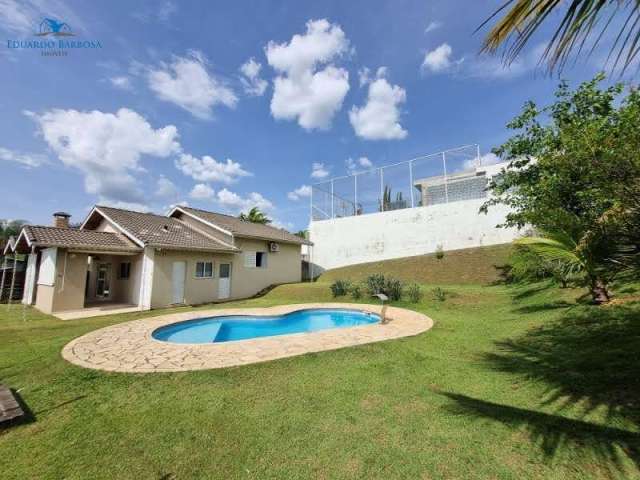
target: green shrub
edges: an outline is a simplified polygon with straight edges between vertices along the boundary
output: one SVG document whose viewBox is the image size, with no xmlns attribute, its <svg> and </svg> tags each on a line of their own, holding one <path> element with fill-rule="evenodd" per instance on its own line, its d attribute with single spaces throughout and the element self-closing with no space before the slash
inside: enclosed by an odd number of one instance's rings
<svg viewBox="0 0 640 480">
<path fill-rule="evenodd" d="M 421 288 L 419 284 L 415 283 L 413 283 L 407 287 L 407 294 L 411 303 L 418 303 L 422 300 L 423 296 L 422 288 Z"/>
<path fill-rule="evenodd" d="M 444 250 L 442 245 L 438 245 L 436 248 L 435 254 L 436 258 L 440 260 L 440 259 L 444 258 L 445 254 Z"/>
<path fill-rule="evenodd" d="M 441 288 L 437 287 L 432 290 L 432 293 L 435 300 L 443 302 L 445 301 L 447 296 L 447 292 Z"/>
<path fill-rule="evenodd" d="M 361 285 L 356 283 L 357 284 L 352 285 L 350 289 L 351 296 L 354 300 L 358 300 L 363 297 L 362 296 L 362 287 Z"/>
<path fill-rule="evenodd" d="M 403 284 L 400 280 L 393 278 L 387 278 L 384 289 L 384 293 L 388 296 L 391 301 L 397 301 L 401 300 L 403 292 Z"/>
<path fill-rule="evenodd" d="M 333 297 L 345 296 L 349 292 L 350 286 L 350 282 L 347 280 L 336 280 L 330 287 Z"/>
<path fill-rule="evenodd" d="M 382 274 L 371 274 L 366 279 L 366 285 L 367 291 L 370 295 L 374 295 L 380 293 L 385 293 L 385 276 Z"/>
</svg>

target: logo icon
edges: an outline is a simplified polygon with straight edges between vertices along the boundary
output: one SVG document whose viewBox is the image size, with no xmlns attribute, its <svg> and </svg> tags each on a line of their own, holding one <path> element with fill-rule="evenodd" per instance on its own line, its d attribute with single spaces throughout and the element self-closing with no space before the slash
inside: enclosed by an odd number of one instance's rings
<svg viewBox="0 0 640 480">
<path fill-rule="evenodd" d="M 53 36 L 57 37 L 64 36 L 74 36 L 69 25 L 65 22 L 62 22 L 56 19 L 50 18 L 44 18 L 41 22 L 39 26 L 39 33 L 36 33 L 36 36 Z"/>
</svg>

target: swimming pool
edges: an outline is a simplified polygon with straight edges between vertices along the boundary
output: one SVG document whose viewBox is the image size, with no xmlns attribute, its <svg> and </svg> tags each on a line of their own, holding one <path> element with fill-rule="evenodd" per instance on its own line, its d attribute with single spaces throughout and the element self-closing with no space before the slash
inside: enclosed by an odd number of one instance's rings
<svg viewBox="0 0 640 480">
<path fill-rule="evenodd" d="M 373 313 L 356 310 L 342 309 L 305 309 L 277 316 L 234 316 L 212 317 L 171 324 L 159 328 L 152 333 L 154 339 L 175 343 L 217 343 L 256 338 L 349 327 L 379 323 L 380 317 Z"/>
</svg>

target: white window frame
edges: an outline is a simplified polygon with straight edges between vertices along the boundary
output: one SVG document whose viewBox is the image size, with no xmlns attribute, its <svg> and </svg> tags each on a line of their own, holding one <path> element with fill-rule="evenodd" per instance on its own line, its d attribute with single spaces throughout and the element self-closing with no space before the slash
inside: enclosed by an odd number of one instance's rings
<svg viewBox="0 0 640 480">
<path fill-rule="evenodd" d="M 213 260 L 199 260 L 195 262 L 194 275 L 194 279 L 210 279 L 214 278 L 215 266 Z M 202 277 L 198 275 L 198 264 L 203 263 Z M 210 275 L 205 275 L 206 271 L 206 263 L 211 265 Z"/>
<path fill-rule="evenodd" d="M 267 268 L 268 264 L 268 253 L 270 252 L 264 251 L 246 251 L 245 253 L 244 264 L 245 268 L 254 268 L 263 269 Z M 258 253 L 262 254 L 263 263 L 261 266 L 257 266 L 257 261 Z"/>
</svg>

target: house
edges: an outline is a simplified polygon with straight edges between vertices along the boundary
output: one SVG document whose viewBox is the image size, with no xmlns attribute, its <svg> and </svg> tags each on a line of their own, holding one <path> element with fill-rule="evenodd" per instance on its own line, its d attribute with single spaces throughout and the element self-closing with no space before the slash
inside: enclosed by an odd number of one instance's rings
<svg viewBox="0 0 640 480">
<path fill-rule="evenodd" d="M 59 212 L 54 214 L 54 226 L 24 226 L 16 240 L 5 253 L 28 254 L 23 303 L 32 305 L 46 313 L 74 311 L 108 304 L 143 310 L 182 304 L 197 304 L 250 297 L 271 285 L 301 281 L 301 246 L 310 242 L 283 230 L 265 225 L 255 224 L 227 215 L 186 207 L 175 207 L 165 216 L 131 211 L 103 206 L 95 206 L 79 228 L 69 228 L 69 214 Z"/>
</svg>

